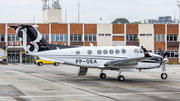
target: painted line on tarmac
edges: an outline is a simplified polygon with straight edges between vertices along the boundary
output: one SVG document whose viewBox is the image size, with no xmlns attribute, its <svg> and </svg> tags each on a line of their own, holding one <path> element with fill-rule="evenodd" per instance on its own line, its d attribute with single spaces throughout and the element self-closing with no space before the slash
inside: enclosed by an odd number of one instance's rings
<svg viewBox="0 0 180 101">
<path fill-rule="evenodd" d="M 129 95 L 127 96 L 132 95 L 157 95 L 172 94 L 180 94 L 180 92 L 146 92 L 144 93 L 105 93 L 107 94 L 99 93 L 98 95 L 92 94 L 83 94 L 69 95 L 71 94 L 65 95 L 49 95 L 43 96 L 45 95 L 39 96 L 22 96 L 12 97 L 15 98 L 53 98 L 68 97 L 84 97 L 97 96 L 101 95 L 102 96 L 124 96 Z M 4 99 L 7 98 L 5 99 L 9 98 L 13 98 L 11 97 L 0 97 L 0 99 Z"/>
<path fill-rule="evenodd" d="M 54 85 L 14 85 L 12 86 L 21 87 L 49 87 L 60 88 L 64 87 L 65 88 L 69 87 L 74 88 L 116 88 L 120 87 L 124 88 L 131 87 L 133 88 L 138 87 L 136 88 L 141 87 L 157 87 L 172 86 L 180 86 L 180 84 L 166 84 L 162 85 L 131 85 L 117 86 L 68 86 Z M 19 89 L 22 90 L 24 89 Z"/>
</svg>

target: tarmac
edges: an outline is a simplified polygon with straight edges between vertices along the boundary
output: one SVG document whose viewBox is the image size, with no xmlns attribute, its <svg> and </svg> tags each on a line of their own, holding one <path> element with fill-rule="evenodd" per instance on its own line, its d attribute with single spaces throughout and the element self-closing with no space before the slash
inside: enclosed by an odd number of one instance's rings
<svg viewBox="0 0 180 101">
<path fill-rule="evenodd" d="M 100 79 L 99 77 L 100 69 L 89 69 L 87 76 L 81 77 L 77 77 L 77 73 L 79 69 L 79 67 L 64 65 L 55 66 L 51 65 L 45 65 L 41 66 L 33 65 L 0 65 L 0 101 L 165 101 L 180 101 L 180 65 L 166 65 L 166 68 L 168 76 L 167 80 L 162 80 L 160 76 L 162 72 L 162 68 L 150 70 L 143 70 L 140 72 L 123 72 L 122 75 L 124 75 L 126 79 L 125 81 L 118 81 L 117 76 L 118 72 L 116 71 L 105 70 L 104 73 L 108 74 L 106 79 Z"/>
</svg>

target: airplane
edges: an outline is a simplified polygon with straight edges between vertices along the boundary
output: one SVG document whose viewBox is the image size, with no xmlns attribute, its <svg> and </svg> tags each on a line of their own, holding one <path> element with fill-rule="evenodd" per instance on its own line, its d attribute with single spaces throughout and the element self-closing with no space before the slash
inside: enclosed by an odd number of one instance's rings
<svg viewBox="0 0 180 101">
<path fill-rule="evenodd" d="M 69 46 L 61 45 L 49 44 L 42 36 L 37 29 L 38 25 L 25 25 L 21 24 L 23 25 L 12 25 L 8 27 L 14 28 L 24 48 L 24 49 L 28 55 L 38 56 L 40 59 L 49 61 L 53 61 L 57 63 L 61 62 L 61 63 L 80 67 L 78 74 L 78 76 L 84 76 L 87 74 L 88 68 L 96 68 L 101 70 L 100 75 L 101 80 L 102 79 L 106 79 L 106 74 L 102 71 L 107 70 L 116 70 L 119 72 L 117 78 L 120 81 L 124 81 L 125 77 L 120 73 L 124 72 L 129 71 L 145 70 L 158 68 L 162 68 L 162 73 L 160 78 L 165 79 L 169 76 L 166 74 L 166 70 L 165 63 L 169 62 L 168 61 L 166 57 L 167 53 L 163 54 L 162 50 L 159 48 L 160 55 L 149 53 L 145 48 L 141 47 L 142 48 L 135 46 L 99 46 L 95 47 L 91 43 L 90 46 Z"/>
</svg>

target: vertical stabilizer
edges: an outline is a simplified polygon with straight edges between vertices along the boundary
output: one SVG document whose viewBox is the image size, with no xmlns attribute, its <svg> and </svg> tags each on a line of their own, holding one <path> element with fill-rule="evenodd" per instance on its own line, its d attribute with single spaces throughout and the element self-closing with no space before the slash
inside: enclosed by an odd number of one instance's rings
<svg viewBox="0 0 180 101">
<path fill-rule="evenodd" d="M 14 25 L 10 26 L 10 27 L 15 29 L 17 34 L 18 34 L 18 36 L 24 48 L 24 49 L 27 53 L 36 52 L 42 51 L 49 50 L 49 45 L 48 43 L 42 36 L 38 31 L 37 28 L 39 26 L 35 25 Z"/>
</svg>

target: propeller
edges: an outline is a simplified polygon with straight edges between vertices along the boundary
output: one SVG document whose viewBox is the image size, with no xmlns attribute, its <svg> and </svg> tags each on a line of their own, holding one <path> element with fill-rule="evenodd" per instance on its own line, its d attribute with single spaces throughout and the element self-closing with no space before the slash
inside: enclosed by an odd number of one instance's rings
<svg viewBox="0 0 180 101">
<path fill-rule="evenodd" d="M 159 48 L 159 52 L 161 56 L 160 61 L 161 59 L 162 70 L 165 71 L 166 71 L 165 62 L 162 60 L 166 57 L 167 53 L 167 50 L 163 56 L 163 54 L 161 48 Z"/>
<path fill-rule="evenodd" d="M 149 52 L 145 49 L 147 48 L 145 48 L 142 46 L 141 45 L 141 50 L 142 48 L 144 52 Z"/>
</svg>

